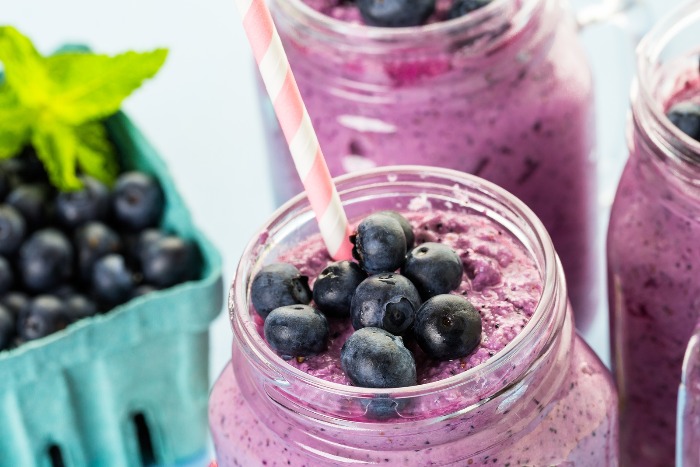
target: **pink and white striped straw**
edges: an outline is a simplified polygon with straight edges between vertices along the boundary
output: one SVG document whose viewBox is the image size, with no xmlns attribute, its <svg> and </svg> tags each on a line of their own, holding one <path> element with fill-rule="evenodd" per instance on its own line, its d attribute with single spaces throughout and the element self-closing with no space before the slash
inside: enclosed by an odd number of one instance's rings
<svg viewBox="0 0 700 467">
<path fill-rule="evenodd" d="M 351 257 L 352 246 L 349 240 L 350 230 L 347 217 L 332 179 L 310 119 L 300 94 L 276 28 L 264 0 L 235 0 L 243 19 L 243 25 L 268 93 L 273 103 L 275 111 L 288 144 L 298 173 L 318 222 L 319 228 L 329 253 L 336 260 L 347 259 Z"/>
</svg>

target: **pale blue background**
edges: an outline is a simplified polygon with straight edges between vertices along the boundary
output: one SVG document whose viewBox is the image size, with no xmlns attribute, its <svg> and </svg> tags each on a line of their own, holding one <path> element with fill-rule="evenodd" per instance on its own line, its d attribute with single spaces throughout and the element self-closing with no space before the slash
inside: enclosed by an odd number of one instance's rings
<svg viewBox="0 0 700 467">
<path fill-rule="evenodd" d="M 229 282 L 243 248 L 258 226 L 269 217 L 274 208 L 267 173 L 268 165 L 264 155 L 264 135 L 255 87 L 253 63 L 233 0 L 122 0 L 116 1 L 82 0 L 0 0 L 0 24 L 14 25 L 34 39 L 40 50 L 47 53 L 67 42 L 86 43 L 99 52 L 115 53 L 129 49 L 143 50 L 168 46 L 171 54 L 155 82 L 149 83 L 129 99 L 125 106 L 127 112 L 166 160 L 197 222 L 223 252 L 225 283 Z M 682 1 L 678 0 L 647 0 L 649 15 L 635 14 L 632 22 L 620 16 L 612 23 L 590 26 L 581 34 L 593 66 L 597 89 L 600 185 L 599 190 L 599 210 L 601 221 L 599 252 L 602 258 L 603 235 L 618 176 L 626 156 L 624 138 L 629 90 L 634 68 L 633 45 L 629 35 L 620 28 L 627 27 L 637 31 Z M 217 376 L 230 356 L 231 333 L 226 314 L 222 314 L 212 325 L 212 380 Z M 609 364 L 606 300 L 602 293 L 600 310 L 592 328 L 585 337 L 605 363 Z M 596 4 L 588 0 L 578 0 L 575 6 Z"/>
</svg>

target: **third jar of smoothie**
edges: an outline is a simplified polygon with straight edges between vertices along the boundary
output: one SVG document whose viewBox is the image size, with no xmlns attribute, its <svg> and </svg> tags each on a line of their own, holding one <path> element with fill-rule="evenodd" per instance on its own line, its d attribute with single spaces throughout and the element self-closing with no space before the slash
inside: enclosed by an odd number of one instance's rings
<svg viewBox="0 0 700 467">
<path fill-rule="evenodd" d="M 367 24 L 356 3 L 337 0 L 271 0 L 270 6 L 297 81 L 333 175 L 390 164 L 418 164 L 444 167 L 475 174 L 506 188 L 530 206 L 542 220 L 551 235 L 565 268 L 578 325 L 585 327 L 595 307 L 596 286 L 593 251 L 595 174 L 593 156 L 594 138 L 592 86 L 590 72 L 572 22 L 557 0 L 438 1 L 417 25 L 398 28 Z M 302 190 L 273 115 L 268 115 L 272 164 L 279 203 Z M 431 2 L 423 0 L 415 2 L 383 2 L 408 4 L 412 8 Z M 471 12 L 464 4 L 481 6 Z"/>
<path fill-rule="evenodd" d="M 541 466 L 612 467 L 617 465 L 617 396 L 608 372 L 586 344 L 575 334 L 562 269 L 547 233 L 532 211 L 509 193 L 481 179 L 454 171 L 425 167 L 389 167 L 339 178 L 338 191 L 353 225 L 370 214 L 391 209 L 405 216 L 415 237 L 415 252 L 434 242 L 451 247 L 461 259 L 460 284 L 449 294 L 459 302 L 469 300 L 481 317 L 483 331 L 477 347 L 468 355 L 437 360 L 416 346 L 417 328 L 403 334 L 403 342 L 415 358 L 416 381 L 400 386 L 364 387 L 347 381 L 342 349 L 356 333 L 348 317 L 327 315 L 330 330 L 328 346 L 310 355 L 283 358 L 270 347 L 267 333 L 260 329 L 268 324 L 253 304 L 254 282 L 263 267 L 280 262 L 299 268 L 316 294 L 320 273 L 332 261 L 323 247 L 309 202 L 300 195 L 285 205 L 260 230 L 244 252 L 229 295 L 229 309 L 234 335 L 232 359 L 215 385 L 210 398 L 210 423 L 219 466 L 313 466 L 364 465 L 410 466 Z M 393 363 L 376 362 L 389 372 Z"/>
<path fill-rule="evenodd" d="M 628 138 L 630 155 L 619 185 L 610 220 L 607 250 L 613 364 L 620 394 L 621 412 L 621 464 L 633 466 L 673 466 L 676 426 L 676 402 L 685 350 L 700 315 L 700 148 L 700 76 L 698 51 L 700 47 L 700 9 L 695 1 L 663 21 L 641 42 L 638 51 L 638 71 L 632 94 L 631 118 Z"/>
</svg>

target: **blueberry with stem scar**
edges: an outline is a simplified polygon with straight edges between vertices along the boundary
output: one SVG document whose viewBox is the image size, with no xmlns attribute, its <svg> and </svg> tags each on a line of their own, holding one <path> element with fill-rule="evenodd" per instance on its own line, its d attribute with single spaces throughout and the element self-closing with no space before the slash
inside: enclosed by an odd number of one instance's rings
<svg viewBox="0 0 700 467">
<path fill-rule="evenodd" d="M 163 192 L 157 180 L 149 175 L 141 172 L 126 172 L 119 177 L 115 185 L 113 195 L 113 211 L 118 224 L 126 230 L 135 231 L 157 226 L 163 213 L 165 200 Z"/>
<path fill-rule="evenodd" d="M 414 286 L 407 278 L 395 273 L 387 273 L 368 277 L 357 288 L 351 302 L 351 308 L 352 324 L 355 329 L 366 327 L 375 327 L 384 329 L 393 334 L 402 334 L 410 328 L 421 302 L 419 293 Z"/>
<path fill-rule="evenodd" d="M 448 294 L 435 296 L 424 303 L 417 312 L 413 329 L 416 340 L 423 351 L 432 358 L 440 360 L 449 360 L 467 356 L 477 347 L 481 340 L 482 323 L 480 314 L 469 301 L 460 296 Z"/>
<path fill-rule="evenodd" d="M 426 242 L 416 247 L 407 254 L 405 262 L 401 270 L 402 274 L 410 280 L 415 285 L 424 301 L 436 295 L 447 293 L 455 289 L 460 285 L 463 273 L 463 264 L 458 254 L 446 245 L 440 243 Z"/>
</svg>

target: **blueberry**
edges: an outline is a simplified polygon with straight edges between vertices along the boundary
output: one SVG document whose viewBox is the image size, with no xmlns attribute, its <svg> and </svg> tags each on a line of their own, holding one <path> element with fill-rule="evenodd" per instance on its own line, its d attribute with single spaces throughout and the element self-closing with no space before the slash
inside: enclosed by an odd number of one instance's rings
<svg viewBox="0 0 700 467">
<path fill-rule="evenodd" d="M 682 102 L 675 105 L 669 110 L 667 115 L 671 122 L 682 131 L 694 139 L 700 142 L 700 105 L 690 102 Z"/>
<path fill-rule="evenodd" d="M 12 345 L 15 335 L 15 327 L 16 329 L 15 316 L 6 307 L 0 304 L 0 351 L 2 350 L 9 349 Z"/>
<path fill-rule="evenodd" d="M 195 245 L 191 242 L 175 236 L 165 236 L 149 244 L 144 248 L 140 257 L 143 275 L 146 282 L 161 288 L 169 287 L 185 281 L 194 279 L 197 275 L 199 270 L 198 251 Z"/>
<path fill-rule="evenodd" d="M 314 284 L 313 293 L 313 299 L 316 305 L 321 311 L 330 316 L 349 316 L 352 297 L 358 285 L 367 278 L 367 274 L 360 268 L 358 264 L 350 261 L 341 261 L 328 265 L 319 275 Z"/>
<path fill-rule="evenodd" d="M 78 191 L 58 193 L 55 202 L 55 215 L 58 222 L 65 227 L 70 228 L 75 228 L 90 221 L 102 220 L 106 218 L 109 208 L 109 192 L 107 188 L 104 184 L 93 178 L 85 176 L 81 177 L 84 187 Z"/>
<path fill-rule="evenodd" d="M 435 9 L 435 0 L 357 0 L 356 2 L 362 16 L 366 24 L 373 26 L 386 27 L 401 27 L 416 26 L 424 23 L 427 18 L 432 14 Z"/>
<path fill-rule="evenodd" d="M 341 350 L 341 365 L 345 373 L 355 386 L 374 388 L 390 388 L 416 385 L 417 379 L 415 361 L 410 351 L 404 347 L 402 339 L 382 329 L 371 327 L 367 327 L 356 331 L 347 339 Z"/>
<path fill-rule="evenodd" d="M 144 255 L 147 249 L 154 244 L 167 236 L 166 232 L 156 228 L 149 228 L 134 234 L 129 234 L 123 235 L 125 245 L 125 249 L 129 260 L 134 261 L 134 265 L 140 269 L 141 267 L 141 259 Z"/>
<path fill-rule="evenodd" d="M 21 338 L 26 341 L 37 339 L 51 334 L 64 328 L 70 323 L 70 319 L 66 313 L 65 306 L 61 300 L 56 297 L 49 295 L 40 295 L 30 302 L 28 306 L 20 316 L 18 324 L 18 333 Z"/>
<path fill-rule="evenodd" d="M 29 304 L 29 299 L 26 294 L 16 291 L 12 291 L 0 297 L 0 305 L 4 306 L 14 317 L 16 320 L 23 311 Z"/>
<path fill-rule="evenodd" d="M 10 262 L 2 256 L 0 256 L 0 297 L 3 297 L 12 287 L 14 283 L 14 276 Z"/>
<path fill-rule="evenodd" d="M 471 353 L 481 341 L 482 325 L 481 316 L 469 301 L 460 296 L 448 294 L 435 296 L 424 303 L 420 308 L 417 313 L 413 329 L 416 340 L 423 351 L 432 358 L 440 360 L 449 360 L 464 357 Z"/>
<path fill-rule="evenodd" d="M 251 297 L 254 308 L 261 317 L 266 318 L 271 311 L 279 307 L 298 304 L 310 304 L 312 294 L 308 284 L 308 278 L 302 275 L 295 266 L 285 263 L 274 263 L 264 267 L 256 274 L 251 286 Z"/>
<path fill-rule="evenodd" d="M 92 278 L 92 273 L 95 262 L 102 257 L 108 254 L 117 253 L 121 251 L 121 241 L 118 235 L 114 231 L 104 224 L 99 222 L 89 222 L 76 230 L 74 237 L 74 241 L 77 255 L 77 265 L 81 280 L 85 284 L 89 284 Z"/>
<path fill-rule="evenodd" d="M 83 295 L 79 294 L 75 294 L 64 299 L 65 309 L 67 315 L 71 322 L 77 321 L 96 314 L 98 310 L 96 305 L 94 302 Z"/>
<path fill-rule="evenodd" d="M 393 334 L 401 334 L 408 330 L 412 324 L 416 313 L 421 303 L 420 296 L 414 285 L 406 278 L 396 273 L 387 273 L 368 277 L 358 286 L 352 299 L 351 306 L 352 323 L 354 328 L 375 327 L 384 329 Z"/>
<path fill-rule="evenodd" d="M 35 232 L 20 248 L 19 269 L 26 288 L 35 292 L 45 292 L 57 287 L 69 279 L 72 275 L 73 249 L 70 243 L 62 233 L 57 230 L 49 228 Z"/>
<path fill-rule="evenodd" d="M 164 204 L 164 197 L 161 187 L 156 179 L 142 172 L 126 172 L 119 177 L 115 185 L 113 195 L 113 205 L 114 215 L 118 224 L 126 230 L 137 231 L 150 227 L 154 227 L 158 225 L 163 212 Z"/>
<path fill-rule="evenodd" d="M 49 205 L 50 195 L 48 186 L 41 184 L 26 184 L 18 186 L 11 191 L 6 198 L 5 203 L 15 208 L 22 215 L 26 222 L 28 229 L 32 230 L 43 227 L 49 223 Z"/>
<path fill-rule="evenodd" d="M 403 263 L 406 251 L 406 239 L 402 228 L 398 221 L 386 215 L 378 214 L 372 214 L 361 221 L 356 231 L 349 239 L 354 245 L 352 253 L 359 262 L 361 267 L 370 274 L 376 274 L 384 272 L 392 272 L 400 268 Z"/>
<path fill-rule="evenodd" d="M 479 9 L 489 4 L 493 0 L 455 0 L 450 9 L 448 15 L 450 19 L 458 18 L 467 14 L 471 12 Z"/>
<path fill-rule="evenodd" d="M 408 253 L 405 263 L 400 272 L 413 283 L 424 300 L 439 294 L 445 294 L 455 289 L 460 285 L 463 272 L 462 261 L 456 252 L 447 246 L 440 243 L 426 242 L 416 247 Z"/>
<path fill-rule="evenodd" d="M 388 210 L 379 212 L 376 214 L 385 215 L 391 217 L 397 221 L 400 225 L 404 233 L 406 241 L 406 245 L 407 251 L 413 247 L 415 240 L 415 235 L 413 231 L 412 227 L 408 220 L 402 215 L 395 211 Z"/>
<path fill-rule="evenodd" d="M 135 246 L 136 250 L 135 253 L 139 256 L 151 245 L 155 243 L 163 238 L 167 236 L 164 232 L 158 229 L 152 228 L 151 229 L 147 229 L 140 232 L 137 238 L 137 242 Z"/>
<path fill-rule="evenodd" d="M 293 357 L 313 355 L 321 352 L 327 348 L 329 333 L 329 328 L 327 319 L 321 312 L 307 305 L 297 304 L 276 308 L 269 313 L 264 324 L 264 335 L 271 348 L 284 357 Z"/>
<path fill-rule="evenodd" d="M 5 255 L 12 255 L 20 246 L 24 238 L 26 231 L 26 225 L 24 219 L 16 209 L 7 205 L 0 205 L 0 254 Z"/>
<path fill-rule="evenodd" d="M 139 232 L 131 233 L 122 233 L 122 240 L 123 250 L 129 265 L 137 269 L 140 269 L 141 257 L 144 253 L 147 247 L 159 240 L 167 236 L 165 232 L 156 228 L 148 228 Z"/>
<path fill-rule="evenodd" d="M 115 306 L 123 303 L 127 301 L 131 298 L 134 287 L 133 273 L 127 267 L 123 256 L 116 254 L 109 254 L 97 260 L 94 265 L 92 277 L 92 291 L 99 304 L 109 307 Z"/>
<path fill-rule="evenodd" d="M 399 412 L 406 407 L 408 400 L 406 399 L 395 399 L 386 394 L 377 394 L 371 399 L 363 399 L 363 405 L 366 411 L 365 414 L 368 418 L 378 420 L 385 420 L 399 416 Z"/>
</svg>

